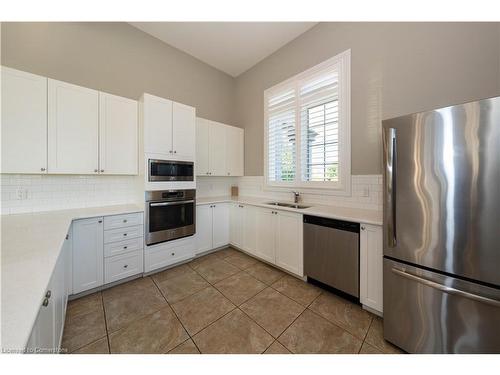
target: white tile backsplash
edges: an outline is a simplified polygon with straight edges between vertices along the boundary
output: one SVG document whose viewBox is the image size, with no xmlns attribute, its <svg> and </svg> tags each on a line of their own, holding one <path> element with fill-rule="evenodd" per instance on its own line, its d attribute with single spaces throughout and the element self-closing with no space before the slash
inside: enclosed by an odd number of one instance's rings
<svg viewBox="0 0 500 375">
<path fill-rule="evenodd" d="M 337 196 L 333 195 L 307 192 L 306 190 L 301 190 L 301 203 L 339 206 L 377 210 L 382 210 L 382 175 L 352 175 L 351 196 Z M 239 177 L 237 183 L 239 187 L 239 195 L 244 196 L 249 196 L 264 197 L 272 200 L 287 201 L 291 201 L 293 198 L 292 192 L 286 191 L 287 192 L 264 189 L 264 176 L 246 176 L 244 177 Z"/>
<path fill-rule="evenodd" d="M 0 176 L 1 198 L 1 214 L 8 214 L 22 213 L 97 206 L 134 203 L 137 196 L 136 189 L 135 176 L 102 176 L 74 175 L 25 175 L 3 174 Z"/>
<path fill-rule="evenodd" d="M 231 186 L 237 186 L 238 184 L 239 177 L 203 177 L 197 177 L 196 185 L 197 191 L 197 197 L 208 197 L 227 196 L 231 194 Z"/>
</svg>

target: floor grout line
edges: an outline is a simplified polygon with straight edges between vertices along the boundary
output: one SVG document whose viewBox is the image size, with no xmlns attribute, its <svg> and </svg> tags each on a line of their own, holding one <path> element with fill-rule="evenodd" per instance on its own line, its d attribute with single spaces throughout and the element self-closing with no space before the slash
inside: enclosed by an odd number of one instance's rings
<svg viewBox="0 0 500 375">
<path fill-rule="evenodd" d="M 104 301 L 103 294 L 104 293 L 100 292 L 101 302 L 103 310 L 104 315 L 104 319 L 106 334 L 107 343 L 108 347 L 108 353 L 111 354 L 110 341 L 108 329 L 107 324 L 106 311 Z"/>
</svg>

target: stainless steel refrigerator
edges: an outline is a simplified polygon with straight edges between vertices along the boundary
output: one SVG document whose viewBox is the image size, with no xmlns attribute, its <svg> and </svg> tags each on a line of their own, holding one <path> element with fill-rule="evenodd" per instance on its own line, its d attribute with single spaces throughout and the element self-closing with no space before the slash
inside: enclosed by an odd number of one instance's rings
<svg viewBox="0 0 500 375">
<path fill-rule="evenodd" d="M 383 121 L 384 169 L 384 333 L 385 339 L 411 353 L 500 353 L 500 97 L 497 97 L 405 116 Z"/>
</svg>

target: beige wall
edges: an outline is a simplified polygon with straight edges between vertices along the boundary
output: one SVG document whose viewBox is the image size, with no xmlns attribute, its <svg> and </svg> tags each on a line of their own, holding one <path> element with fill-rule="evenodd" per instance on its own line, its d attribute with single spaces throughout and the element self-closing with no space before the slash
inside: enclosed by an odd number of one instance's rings
<svg viewBox="0 0 500 375">
<path fill-rule="evenodd" d="M 245 175 L 263 175 L 263 91 L 268 88 L 347 49 L 351 48 L 352 174 L 381 174 L 381 120 L 409 113 L 500 94 L 500 48 L 498 24 L 450 23 L 322 23 L 303 34 L 240 76 L 236 79 L 237 123 L 245 129 Z"/>
<path fill-rule="evenodd" d="M 115 94 L 135 99 L 145 92 L 168 98 L 196 107 L 199 116 L 231 124 L 235 120 L 234 107 L 234 78 L 192 57 L 125 23 L 5 23 L 1 24 L 1 64 L 7 66 Z"/>
</svg>

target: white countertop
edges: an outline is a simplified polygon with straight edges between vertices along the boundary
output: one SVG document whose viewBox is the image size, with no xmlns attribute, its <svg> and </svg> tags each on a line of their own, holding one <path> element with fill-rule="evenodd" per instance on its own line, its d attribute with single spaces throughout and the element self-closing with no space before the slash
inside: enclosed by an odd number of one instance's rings
<svg viewBox="0 0 500 375">
<path fill-rule="evenodd" d="M 46 289 L 53 271 L 72 220 L 79 219 L 144 211 L 143 206 L 131 204 L 63 210 L 1 216 L 1 279 L 2 283 L 1 318 L 1 344 L 2 348 L 23 349 L 27 343 Z"/>
<path fill-rule="evenodd" d="M 273 199 L 252 197 L 240 197 L 222 196 L 220 197 L 213 197 L 197 198 L 196 205 L 212 204 L 217 203 L 232 202 L 251 205 L 279 210 L 290 211 L 308 215 L 343 220 L 368 224 L 378 225 L 382 225 L 382 211 L 345 207 L 300 203 L 309 207 L 310 208 L 300 209 L 282 207 L 266 204 L 266 202 L 274 201 Z"/>
</svg>

